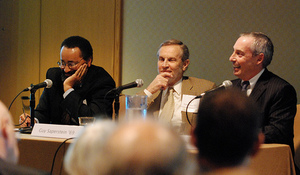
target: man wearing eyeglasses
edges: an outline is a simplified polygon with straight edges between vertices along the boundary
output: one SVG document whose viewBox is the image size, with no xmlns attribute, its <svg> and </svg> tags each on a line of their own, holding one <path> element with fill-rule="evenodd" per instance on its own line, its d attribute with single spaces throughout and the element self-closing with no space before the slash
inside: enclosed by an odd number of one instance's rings
<svg viewBox="0 0 300 175">
<path fill-rule="evenodd" d="M 35 121 L 40 123 L 69 124 L 74 125 L 78 124 L 78 117 L 85 116 L 91 116 L 105 118 L 112 118 L 112 107 L 113 97 L 107 93 L 112 89 L 115 88 L 115 83 L 112 77 L 101 67 L 92 65 L 93 57 L 93 49 L 88 40 L 79 36 L 71 36 L 63 41 L 61 45 L 60 58 L 58 62 L 59 67 L 51 68 L 47 71 L 46 78 L 52 80 L 53 85 L 50 89 L 45 88 L 38 104 L 35 110 Z M 26 126 L 30 125 L 30 119 L 29 116 L 21 126 Z M 24 121 L 27 114 L 22 114 L 20 117 L 20 123 Z"/>
</svg>

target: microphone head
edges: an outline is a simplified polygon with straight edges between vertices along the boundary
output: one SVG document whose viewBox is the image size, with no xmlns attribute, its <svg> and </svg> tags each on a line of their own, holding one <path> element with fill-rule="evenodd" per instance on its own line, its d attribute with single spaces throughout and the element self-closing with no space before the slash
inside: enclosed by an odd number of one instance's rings
<svg viewBox="0 0 300 175">
<path fill-rule="evenodd" d="M 135 83 L 136 82 L 137 83 L 137 87 L 142 87 L 144 82 L 143 81 L 142 79 L 136 79 Z"/>
<path fill-rule="evenodd" d="M 44 82 L 47 84 L 46 88 L 51 88 L 53 84 L 52 80 L 48 79 L 47 78 Z"/>
<path fill-rule="evenodd" d="M 222 84 L 225 89 L 230 88 L 232 86 L 232 82 L 229 80 L 225 80 L 225 82 L 224 80 Z"/>
</svg>

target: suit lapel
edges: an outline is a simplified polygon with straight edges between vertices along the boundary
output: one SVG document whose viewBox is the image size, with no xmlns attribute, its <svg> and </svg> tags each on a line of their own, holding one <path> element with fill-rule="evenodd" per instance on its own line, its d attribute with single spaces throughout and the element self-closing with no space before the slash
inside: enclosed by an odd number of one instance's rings
<svg viewBox="0 0 300 175">
<path fill-rule="evenodd" d="M 182 87 L 181 100 L 183 95 L 184 94 L 193 95 L 197 95 L 196 92 L 193 92 L 193 84 L 189 81 L 188 77 L 185 77 L 184 75 L 182 83 Z"/>
<path fill-rule="evenodd" d="M 149 107 L 147 110 L 151 113 L 152 113 L 153 117 L 157 119 L 159 114 L 160 105 L 162 96 L 162 92 L 164 91 L 161 90 L 159 91 L 152 95 L 154 96 L 150 99 L 148 100 L 147 98 L 147 103 Z"/>
<path fill-rule="evenodd" d="M 250 95 L 250 96 L 253 100 L 258 101 L 258 100 L 262 94 L 266 91 L 269 78 L 270 78 L 269 72 L 266 68 L 265 70 L 261 76 L 256 83 L 255 86 L 252 91 Z"/>
</svg>

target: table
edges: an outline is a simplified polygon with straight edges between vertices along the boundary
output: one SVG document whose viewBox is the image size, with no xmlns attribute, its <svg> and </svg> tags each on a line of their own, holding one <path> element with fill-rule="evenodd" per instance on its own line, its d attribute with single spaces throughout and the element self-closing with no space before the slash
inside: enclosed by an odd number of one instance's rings
<svg viewBox="0 0 300 175">
<path fill-rule="evenodd" d="M 19 164 L 43 170 L 50 172 L 54 155 L 59 146 L 65 141 L 65 139 L 53 138 L 35 137 L 28 134 L 19 134 L 17 137 L 20 139 L 19 143 L 20 157 Z M 272 174 L 281 175 L 296 175 L 295 170 L 294 163 L 291 151 L 289 145 L 279 144 L 262 144 L 258 153 L 255 157 L 251 159 L 250 168 L 256 172 L 261 175 L 274 175 Z M 63 169 L 63 158 L 66 151 L 72 140 L 68 140 L 59 150 L 56 157 L 54 166 L 53 170 L 53 174 L 66 174 Z M 189 153 L 196 155 L 198 150 L 189 143 L 190 136 L 183 136 L 183 137 L 187 144 L 187 148 Z"/>
<path fill-rule="evenodd" d="M 18 144 L 20 152 L 19 164 L 26 166 L 31 167 L 49 172 L 51 171 L 52 164 L 54 156 L 58 148 L 66 139 L 53 138 L 37 137 L 32 136 L 29 134 L 17 134 L 17 137 L 19 140 Z M 65 144 L 63 144 L 57 153 L 52 174 L 58 175 L 60 174 L 65 175 L 66 173 L 63 169 L 63 158 L 66 151 L 72 140 L 68 140 Z"/>
<path fill-rule="evenodd" d="M 295 167 L 292 154 L 289 145 L 281 144 L 262 144 L 258 153 L 252 159 L 251 157 L 249 168 L 250 166 L 251 171 L 255 172 L 260 175 L 296 175 L 295 168 Z M 197 155 L 198 151 L 194 147 L 193 149 L 189 149 L 189 153 L 196 155 Z M 188 146 L 191 147 L 191 145 Z"/>
<path fill-rule="evenodd" d="M 251 168 L 260 174 L 273 175 L 296 175 L 294 163 L 292 154 L 289 146 L 284 144 L 262 144 L 258 153 L 251 161 L 250 168 Z"/>
</svg>

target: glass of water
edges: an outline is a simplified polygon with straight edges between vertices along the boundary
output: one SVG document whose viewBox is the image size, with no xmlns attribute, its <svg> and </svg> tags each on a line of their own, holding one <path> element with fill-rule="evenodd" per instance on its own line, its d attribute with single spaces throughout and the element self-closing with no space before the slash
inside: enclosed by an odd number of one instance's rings
<svg viewBox="0 0 300 175">
<path fill-rule="evenodd" d="M 145 95 L 126 95 L 126 114 L 125 116 L 126 120 L 141 119 L 146 119 L 147 113 L 147 96 Z"/>
</svg>

